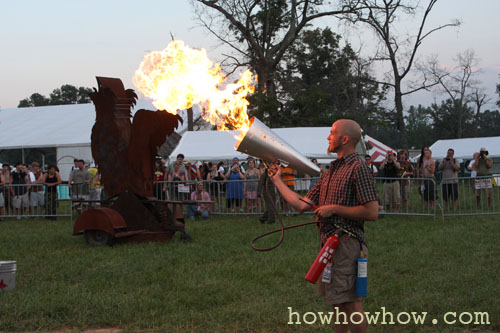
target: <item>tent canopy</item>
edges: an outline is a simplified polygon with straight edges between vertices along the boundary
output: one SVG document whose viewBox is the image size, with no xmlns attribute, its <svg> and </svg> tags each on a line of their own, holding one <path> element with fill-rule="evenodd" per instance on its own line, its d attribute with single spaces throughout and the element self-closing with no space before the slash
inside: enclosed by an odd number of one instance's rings
<svg viewBox="0 0 500 333">
<path fill-rule="evenodd" d="M 472 159 L 473 154 L 478 151 L 483 147 L 487 149 L 489 153 L 488 157 L 500 157 L 500 136 L 495 137 L 469 138 L 458 139 L 439 140 L 429 147 L 432 152 L 432 157 L 435 159 L 441 159 L 445 158 L 448 150 L 450 148 L 454 149 L 454 157 L 458 159 Z"/>
<path fill-rule="evenodd" d="M 185 160 L 202 161 L 213 161 L 230 160 L 234 157 L 241 159 L 246 159 L 248 155 L 235 151 L 236 139 L 233 135 L 234 131 L 191 131 L 184 133 L 179 143 L 169 157 L 170 160 L 174 160 L 179 153 L 185 154 Z M 279 128 L 273 129 L 273 132 L 305 156 L 309 158 L 327 158 L 331 159 L 336 156 L 326 152 L 327 144 L 326 139 L 329 135 L 330 127 L 322 127 L 318 128 Z"/>
<path fill-rule="evenodd" d="M 365 135 L 365 139 L 372 148 L 368 151 L 368 153 L 371 157 L 371 162 L 375 164 L 380 164 L 384 160 L 386 156 L 388 151 L 396 152 L 396 150 L 367 135 Z"/>
<path fill-rule="evenodd" d="M 35 107 L 0 109 L 0 149 L 42 148 L 49 147 L 90 146 L 90 141 L 91 131 L 94 124 L 96 115 L 94 104 L 83 104 L 57 105 Z M 140 109 L 156 110 L 149 100 L 139 100 L 132 113 Z M 188 125 L 186 120 L 177 130 L 178 132 Z M 184 112 L 180 114 L 184 117 Z"/>
<path fill-rule="evenodd" d="M 218 161 L 231 160 L 234 156 L 240 159 L 245 159 L 249 156 L 235 150 L 236 140 L 233 135 L 233 131 L 192 131 L 184 133 L 179 143 L 169 157 L 170 160 L 175 160 L 176 156 L 180 153 L 184 154 L 186 160 L 195 161 Z M 273 132 L 306 157 L 321 160 L 331 160 L 336 158 L 336 154 L 331 154 L 327 153 L 328 144 L 327 140 L 331 127 L 299 127 L 297 128 L 274 128 Z M 380 153 L 384 151 L 385 147 L 391 148 L 370 137 L 366 137 L 372 146 L 372 150 Z"/>
</svg>

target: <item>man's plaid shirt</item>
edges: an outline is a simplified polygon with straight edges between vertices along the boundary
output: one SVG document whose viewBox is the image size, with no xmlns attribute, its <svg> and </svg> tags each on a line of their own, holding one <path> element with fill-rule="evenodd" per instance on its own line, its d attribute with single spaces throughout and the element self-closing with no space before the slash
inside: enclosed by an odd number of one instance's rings
<svg viewBox="0 0 500 333">
<path fill-rule="evenodd" d="M 377 200 L 377 193 L 373 176 L 371 171 L 364 161 L 361 160 L 356 153 L 354 153 L 331 162 L 329 170 L 324 173 L 320 179 L 305 196 L 319 206 L 335 204 L 338 205 L 351 207 L 360 205 Z M 353 220 L 336 215 L 333 215 L 320 224 L 321 239 L 322 243 L 330 236 L 334 234 L 335 230 L 339 227 L 353 233 L 359 241 L 366 244 L 364 233 L 364 221 Z"/>
</svg>

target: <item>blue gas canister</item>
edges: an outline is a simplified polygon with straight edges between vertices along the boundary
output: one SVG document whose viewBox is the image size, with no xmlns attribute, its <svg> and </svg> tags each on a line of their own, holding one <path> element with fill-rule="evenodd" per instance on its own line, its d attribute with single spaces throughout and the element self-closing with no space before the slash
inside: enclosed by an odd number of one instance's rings
<svg viewBox="0 0 500 333">
<path fill-rule="evenodd" d="M 367 258 L 365 257 L 359 257 L 357 260 L 357 268 L 356 289 L 356 296 L 360 297 L 364 297 L 367 296 Z"/>
</svg>

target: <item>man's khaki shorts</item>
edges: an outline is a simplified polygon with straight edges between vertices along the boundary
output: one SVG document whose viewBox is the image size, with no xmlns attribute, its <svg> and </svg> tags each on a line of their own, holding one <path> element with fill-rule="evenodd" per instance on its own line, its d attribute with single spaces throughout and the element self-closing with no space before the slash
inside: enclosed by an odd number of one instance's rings
<svg viewBox="0 0 500 333">
<path fill-rule="evenodd" d="M 394 202 L 396 205 L 400 203 L 400 188 L 399 183 L 398 181 L 394 181 L 392 182 L 386 182 L 383 184 L 384 196 L 384 204 L 387 206 L 392 205 Z"/>
<path fill-rule="evenodd" d="M 333 256 L 333 261 L 331 283 L 323 283 L 321 274 L 318 280 L 318 293 L 325 297 L 326 304 L 335 305 L 350 302 L 361 301 L 361 297 L 357 297 L 355 291 L 355 282 L 357 275 L 357 264 L 356 260 L 360 257 L 361 250 L 359 241 L 355 238 L 344 235 L 340 237 L 340 243 Z M 367 247 L 363 244 L 362 248 L 365 257 L 367 257 L 368 253 Z"/>
<path fill-rule="evenodd" d="M 20 209 L 21 207 L 26 208 L 29 206 L 29 195 L 27 191 L 24 195 L 14 196 L 12 198 L 12 204 L 15 209 Z"/>
</svg>

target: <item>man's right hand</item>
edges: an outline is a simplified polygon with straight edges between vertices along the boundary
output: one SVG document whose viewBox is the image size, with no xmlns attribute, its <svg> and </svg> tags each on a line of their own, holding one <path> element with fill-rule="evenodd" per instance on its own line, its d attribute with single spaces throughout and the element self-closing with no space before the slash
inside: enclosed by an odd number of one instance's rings
<svg viewBox="0 0 500 333">
<path fill-rule="evenodd" d="M 281 179 L 281 168 L 277 165 L 274 164 L 270 166 L 267 171 L 268 173 L 269 178 L 274 182 L 279 179 L 280 181 Z"/>
</svg>

